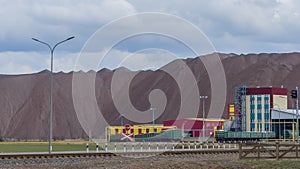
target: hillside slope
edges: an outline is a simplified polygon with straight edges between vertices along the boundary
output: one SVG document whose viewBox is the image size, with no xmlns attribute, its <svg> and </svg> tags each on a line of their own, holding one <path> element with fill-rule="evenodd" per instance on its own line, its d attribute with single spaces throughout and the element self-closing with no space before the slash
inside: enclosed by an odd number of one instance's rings
<svg viewBox="0 0 300 169">
<path fill-rule="evenodd" d="M 0 137 L 8 138 L 27 139 L 47 139 L 48 135 L 49 118 L 49 83 L 50 71 L 43 71 L 38 73 L 25 75 L 0 75 Z M 121 108 L 116 108 L 113 99 L 111 88 L 112 77 L 116 71 L 123 72 L 129 76 L 133 76 L 129 86 L 129 94 L 130 100 L 135 109 L 142 111 L 148 111 L 151 105 L 149 100 L 149 96 L 154 89 L 161 89 L 158 91 L 163 91 L 166 102 L 154 100 L 153 101 L 166 107 L 155 121 L 155 123 L 161 123 L 165 120 L 177 118 L 181 111 L 180 106 L 190 101 L 189 98 L 181 99 L 180 87 L 171 75 L 161 70 L 153 71 L 148 71 L 132 72 L 124 68 L 120 68 L 113 71 L 105 69 L 95 72 L 91 71 L 86 73 L 82 72 L 75 72 L 83 77 L 95 74 L 95 94 L 99 108 L 107 122 L 111 125 L 120 125 L 120 115 L 122 112 L 117 111 Z M 245 55 L 227 54 L 219 54 L 222 60 L 226 76 L 227 86 L 227 94 L 226 103 L 232 103 L 234 100 L 234 89 L 236 86 L 245 85 L 252 87 L 259 86 L 270 86 L 279 87 L 282 85 L 290 90 L 296 86 L 300 86 L 300 53 L 287 53 L 285 54 L 249 54 Z M 87 137 L 78 120 L 75 110 L 72 97 L 72 82 L 73 72 L 69 73 L 60 73 L 54 74 L 53 106 L 53 135 L 55 139 L 85 138 Z M 210 98 L 211 92 L 209 78 L 204 66 L 199 58 L 192 58 L 183 60 L 190 68 L 197 82 L 201 95 L 208 95 Z M 119 83 L 117 87 L 121 90 L 116 93 L 123 95 L 127 92 L 122 90 L 126 83 Z M 174 69 L 174 76 L 179 76 L 182 68 L 178 67 L 178 69 Z M 226 107 L 223 112 L 215 112 L 226 119 Z M 123 122 L 132 124 L 135 122 L 125 118 Z M 178 61 L 174 61 L 165 66 L 171 66 Z M 206 110 L 209 109 L 210 100 L 208 99 Z M 192 95 L 194 91 L 188 91 L 188 95 Z M 200 103 L 199 112 L 203 111 Z M 292 107 L 291 99 L 288 106 Z M 128 110 L 126 106 L 122 110 Z M 190 111 L 187 108 L 185 112 Z M 201 113 L 197 117 L 201 117 Z"/>
</svg>

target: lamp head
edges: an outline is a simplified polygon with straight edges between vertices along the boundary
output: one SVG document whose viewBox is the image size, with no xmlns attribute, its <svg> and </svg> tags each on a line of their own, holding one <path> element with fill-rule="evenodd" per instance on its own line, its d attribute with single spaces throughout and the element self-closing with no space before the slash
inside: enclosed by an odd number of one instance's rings
<svg viewBox="0 0 300 169">
<path fill-rule="evenodd" d="M 75 36 L 71 36 L 73 37 L 69 37 L 68 39 L 65 40 L 70 40 L 74 38 L 75 38 Z"/>
</svg>

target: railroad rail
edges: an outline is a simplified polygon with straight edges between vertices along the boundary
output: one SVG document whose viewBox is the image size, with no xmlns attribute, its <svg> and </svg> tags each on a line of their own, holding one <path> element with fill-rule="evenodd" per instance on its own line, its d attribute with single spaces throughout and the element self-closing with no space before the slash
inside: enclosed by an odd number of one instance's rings
<svg viewBox="0 0 300 169">
<path fill-rule="evenodd" d="M 128 152 L 102 152 L 104 151 L 98 152 L 66 152 L 68 153 L 62 152 L 55 152 L 50 154 L 48 153 L 6 153 L 0 154 L 0 160 L 3 159 L 26 159 L 47 158 L 74 158 L 95 157 L 111 157 L 115 156 L 132 157 L 144 157 L 157 155 L 166 156 L 182 155 L 193 154 L 230 154 L 234 153 L 235 154 L 239 153 L 239 149 L 225 149 L 221 150 L 215 149 L 210 149 L 206 150 L 179 150 L 171 151 L 173 150 L 167 151 L 146 151 L 138 152 L 140 151 Z"/>
<path fill-rule="evenodd" d="M 112 157 L 116 156 L 127 157 L 144 157 L 160 155 L 161 156 L 166 156 L 204 154 L 238 154 L 240 159 L 253 158 L 259 159 L 262 158 L 277 158 L 275 159 L 284 158 L 300 158 L 299 152 L 300 150 L 300 144 L 272 143 L 242 143 L 242 142 L 231 144 L 208 142 L 199 144 L 199 143 L 182 142 L 182 143 L 176 145 L 174 144 L 169 145 L 165 144 L 160 145 L 156 144 L 140 144 L 136 145 L 132 144 L 123 144 L 120 150 L 115 145 L 112 147 L 105 146 L 103 150 L 95 151 L 89 151 L 87 148 L 87 151 L 67 152 L 53 152 L 50 154 L 46 152 L 17 153 L 0 153 L 0 159 L 36 159 L 59 158 L 74 158 L 97 157 Z"/>
</svg>

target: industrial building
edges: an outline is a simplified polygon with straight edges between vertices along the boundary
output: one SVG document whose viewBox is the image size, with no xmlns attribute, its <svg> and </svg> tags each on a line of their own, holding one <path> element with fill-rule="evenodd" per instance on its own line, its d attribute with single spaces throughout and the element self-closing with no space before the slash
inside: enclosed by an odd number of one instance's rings
<svg viewBox="0 0 300 169">
<path fill-rule="evenodd" d="M 207 137 L 214 136 L 214 131 L 223 129 L 225 119 L 207 119 L 197 118 L 187 118 L 185 119 L 180 119 L 164 121 L 163 124 L 150 125 L 146 124 L 142 125 L 137 125 L 129 126 L 131 125 L 119 126 L 107 126 L 106 131 L 107 141 L 112 141 L 116 142 L 123 141 L 163 141 L 180 140 L 184 138 L 191 137 Z"/>
<path fill-rule="evenodd" d="M 299 137 L 296 134 L 297 115 L 296 110 L 287 109 L 288 93 L 286 88 L 262 87 L 248 88 L 250 87 L 242 86 L 235 89 L 235 104 L 228 104 L 228 120 L 222 119 L 190 118 L 167 120 L 162 123 L 164 124 L 148 125 L 135 125 L 131 126 L 127 125 L 123 126 L 108 126 L 106 129 L 108 141 L 121 141 L 128 140 L 132 141 L 171 140 L 179 140 L 184 138 L 211 137 L 215 136 L 217 130 L 227 132 L 234 132 L 246 135 L 257 135 L 257 133 L 266 133 L 267 135 L 271 134 L 273 138 L 292 138 L 294 139 Z"/>
<path fill-rule="evenodd" d="M 107 140 L 109 141 L 113 140 L 114 141 L 120 141 L 127 140 L 131 138 L 135 138 L 138 135 L 144 135 L 154 133 L 160 133 L 164 131 L 172 129 L 176 129 L 176 126 L 165 126 L 161 124 L 153 125 L 135 125 L 131 126 L 127 124 L 128 125 L 120 126 L 107 126 L 106 128 L 106 132 Z"/>
<path fill-rule="evenodd" d="M 270 131 L 271 127 L 271 109 L 275 108 L 278 109 L 287 109 L 287 88 L 281 88 L 265 87 L 261 88 L 259 87 L 253 88 L 248 88 L 243 86 L 236 89 L 236 104 L 235 102 L 237 119 L 236 121 L 236 125 L 239 131 Z"/>
<path fill-rule="evenodd" d="M 295 138 L 296 139 L 293 133 L 296 133 L 297 128 L 296 127 L 297 123 L 297 119 L 299 120 L 299 116 L 297 117 L 297 110 L 293 109 L 272 109 L 271 112 L 271 124 L 272 128 L 271 130 L 275 132 L 279 137 L 284 139 L 287 138 L 287 135 L 292 135 L 294 141 Z"/>
<path fill-rule="evenodd" d="M 224 124 L 225 120 L 223 119 L 213 119 L 193 118 L 186 118 L 184 119 L 180 119 L 164 121 L 164 126 L 175 126 L 179 129 L 180 129 L 189 137 L 207 137 L 214 136 L 214 131 L 223 129 Z"/>
<path fill-rule="evenodd" d="M 270 109 L 276 108 L 279 109 L 287 109 L 287 89 L 285 88 L 274 88 L 270 87 L 268 88 L 248 88 L 247 90 L 246 101 L 246 131 L 269 131 L 270 129 L 271 118 Z"/>
<path fill-rule="evenodd" d="M 233 104 L 230 104 L 228 110 L 228 118 L 233 119 L 230 128 L 231 131 L 254 132 L 274 132 L 277 138 L 284 139 L 288 138 L 291 139 L 298 139 L 299 131 L 297 132 L 299 128 L 299 123 L 297 123 L 297 118 L 299 122 L 299 117 L 297 117 L 297 109 L 287 109 L 288 101 L 288 92 L 286 88 L 263 87 L 249 88 L 245 86 L 237 87 L 235 91 L 236 93 L 234 106 L 235 114 L 232 118 L 232 108 Z M 292 90 L 292 98 L 298 98 L 294 95 Z"/>
</svg>

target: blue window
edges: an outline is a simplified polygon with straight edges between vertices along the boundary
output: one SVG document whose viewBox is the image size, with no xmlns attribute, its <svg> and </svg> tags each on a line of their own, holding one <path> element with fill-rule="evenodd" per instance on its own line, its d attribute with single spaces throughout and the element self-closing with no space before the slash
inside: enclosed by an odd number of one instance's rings
<svg viewBox="0 0 300 169">
<path fill-rule="evenodd" d="M 269 120 L 269 113 L 265 113 L 264 117 L 266 122 L 267 121 Z"/>
<path fill-rule="evenodd" d="M 256 106 L 258 107 L 256 108 L 261 110 L 262 109 L 262 105 L 260 104 L 259 104 Z"/>
<path fill-rule="evenodd" d="M 265 128 L 268 129 L 269 128 L 269 124 L 265 124 Z"/>
<path fill-rule="evenodd" d="M 265 104 L 264 107 L 265 109 L 269 109 L 269 104 Z"/>
<path fill-rule="evenodd" d="M 261 113 L 257 113 L 257 117 L 259 120 L 262 119 L 262 114 Z"/>
<path fill-rule="evenodd" d="M 255 105 L 253 104 L 251 104 L 250 107 L 251 110 L 254 110 L 255 109 Z"/>
<path fill-rule="evenodd" d="M 270 113 L 269 109 L 265 109 L 265 113 Z"/>
<path fill-rule="evenodd" d="M 261 95 L 258 95 L 257 98 L 257 104 L 260 105 L 261 105 L 261 98 L 262 100 Z"/>
<path fill-rule="evenodd" d="M 251 96 L 250 99 L 250 103 L 251 105 L 255 104 L 254 99 L 255 98 Z"/>
<path fill-rule="evenodd" d="M 254 113 L 251 113 L 250 115 L 250 119 L 254 119 L 255 117 Z"/>
<path fill-rule="evenodd" d="M 255 123 L 251 123 L 250 128 L 255 128 Z"/>
</svg>

